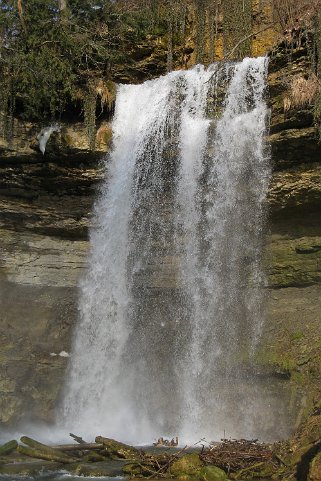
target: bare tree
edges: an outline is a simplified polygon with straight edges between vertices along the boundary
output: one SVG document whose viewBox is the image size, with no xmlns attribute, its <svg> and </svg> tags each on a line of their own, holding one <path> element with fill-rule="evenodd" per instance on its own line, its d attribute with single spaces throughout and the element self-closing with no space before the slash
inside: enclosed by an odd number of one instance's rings
<svg viewBox="0 0 321 481">
<path fill-rule="evenodd" d="M 27 30 L 26 25 L 24 20 L 23 11 L 23 7 L 22 0 L 17 0 L 17 5 L 18 13 L 21 24 L 25 34 L 26 32 L 27 34 Z"/>
<path fill-rule="evenodd" d="M 321 0 L 273 0 L 273 9 L 275 20 L 280 26 L 283 31 L 293 27 L 294 26 L 299 24 L 306 25 L 314 18 L 318 11 L 321 7 Z"/>
</svg>

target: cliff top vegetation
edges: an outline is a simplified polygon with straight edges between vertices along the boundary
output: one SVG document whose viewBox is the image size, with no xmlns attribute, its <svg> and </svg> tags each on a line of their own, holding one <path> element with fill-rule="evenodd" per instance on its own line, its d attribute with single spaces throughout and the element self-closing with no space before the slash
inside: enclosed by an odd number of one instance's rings
<svg viewBox="0 0 321 481">
<path fill-rule="evenodd" d="M 159 49 L 160 54 L 154 61 L 150 75 L 178 67 L 183 68 L 190 65 L 191 54 L 195 63 L 211 62 L 219 57 L 240 58 L 251 54 L 251 42 L 255 32 L 253 25 L 260 26 L 259 13 L 267 8 L 272 10 L 272 27 L 291 42 L 305 30 L 314 31 L 313 66 L 315 76 L 319 78 L 321 70 L 321 18 L 320 0 L 170 0 L 27 0 L 8 0 L 0 3 L 0 111 L 2 115 L 2 127 L 6 137 L 10 137 L 13 117 L 46 123 L 59 120 L 72 112 L 85 120 L 89 136 L 93 136 L 97 114 L 110 114 L 114 97 L 114 86 L 112 80 L 117 80 L 117 66 L 129 65 L 132 70 L 143 55 Z M 321 101 L 317 101 L 316 116 L 320 117 Z M 162 64 L 158 70 L 154 63 Z M 316 92 L 320 90 L 318 82 Z"/>
</svg>

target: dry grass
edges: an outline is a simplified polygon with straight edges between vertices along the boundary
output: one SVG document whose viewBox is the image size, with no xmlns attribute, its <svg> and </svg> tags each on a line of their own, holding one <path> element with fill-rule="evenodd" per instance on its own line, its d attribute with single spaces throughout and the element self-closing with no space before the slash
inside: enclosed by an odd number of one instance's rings
<svg viewBox="0 0 321 481">
<path fill-rule="evenodd" d="M 110 81 L 107 81 L 107 82 L 102 79 L 97 79 L 95 86 L 94 84 L 94 89 L 96 93 L 100 98 L 102 108 L 105 106 L 107 106 L 109 110 L 115 100 L 116 94 L 116 88 L 114 83 Z"/>
<path fill-rule="evenodd" d="M 289 86 L 288 92 L 284 98 L 284 112 L 288 111 L 295 108 L 303 108 L 312 105 L 316 98 L 319 91 L 319 82 L 316 75 L 312 74 L 307 78 L 301 75 L 299 75 L 293 78 Z"/>
</svg>

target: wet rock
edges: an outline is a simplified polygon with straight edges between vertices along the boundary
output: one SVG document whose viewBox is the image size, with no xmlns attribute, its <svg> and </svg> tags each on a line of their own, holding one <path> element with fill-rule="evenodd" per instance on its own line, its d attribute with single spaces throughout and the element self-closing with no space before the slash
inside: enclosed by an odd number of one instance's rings
<svg viewBox="0 0 321 481">
<path fill-rule="evenodd" d="M 185 479 L 185 476 L 193 476 L 198 477 L 200 469 L 203 465 L 203 464 L 199 457 L 198 453 L 193 453 L 191 454 L 187 454 L 183 456 L 176 461 L 171 464 L 171 474 L 175 477 L 181 479 Z"/>
<path fill-rule="evenodd" d="M 44 472 L 53 471 L 57 471 L 62 469 L 62 465 L 58 463 L 53 463 L 45 461 L 41 462 L 33 462 L 23 463 L 19 462 L 15 463 L 0 465 L 0 474 L 8 476 L 12 475 L 27 476 L 36 476 Z"/>
<path fill-rule="evenodd" d="M 139 450 L 131 446 L 117 441 L 113 439 L 107 438 L 98 435 L 95 439 L 95 443 L 103 444 L 105 453 L 111 456 L 116 456 L 117 458 L 130 459 L 137 459 L 140 454 Z"/>
<path fill-rule="evenodd" d="M 73 465 L 75 466 L 68 466 L 68 471 L 79 476 L 96 477 L 100 477 L 104 476 L 109 477 L 117 477 L 123 475 L 121 464 L 120 466 L 115 466 L 108 462 L 84 463 L 83 462 Z"/>
<path fill-rule="evenodd" d="M 319 266 L 321 262 L 321 249 L 317 246 L 321 245 L 321 237 L 308 237 L 296 239 L 288 239 L 276 236 L 272 236 L 269 244 L 268 257 L 267 262 L 269 263 L 268 270 L 269 282 L 272 287 L 294 287 L 309 286 L 321 283 L 321 274 Z"/>
<path fill-rule="evenodd" d="M 129 463 L 123 466 L 123 473 L 132 476 L 138 476 L 143 474 L 142 472 L 142 468 L 139 464 L 135 463 Z M 148 473 L 147 474 L 148 476 Z"/>
<path fill-rule="evenodd" d="M 312 461 L 310 467 L 310 469 L 307 481 L 321 481 L 321 452 L 317 454 Z"/>
<path fill-rule="evenodd" d="M 225 472 L 221 469 L 217 467 L 213 466 L 206 466 L 199 471 L 199 477 L 200 481 L 227 481 L 227 476 Z"/>
<path fill-rule="evenodd" d="M 308 167 L 297 169 L 292 169 L 284 172 L 274 172 L 271 181 L 268 193 L 268 199 L 270 208 L 273 215 L 285 213 L 284 218 L 287 215 L 293 219 L 296 215 L 296 211 L 304 211 L 319 210 L 321 203 L 321 164 L 312 164 Z"/>
<path fill-rule="evenodd" d="M 2 394 L 0 398 L 0 423 L 6 424 L 16 417 L 17 413 L 21 412 L 22 404 L 23 406 L 23 399 L 15 393 L 11 395 Z"/>
<path fill-rule="evenodd" d="M 236 475 L 236 479 L 241 480 L 247 481 L 257 479 L 271 479 L 272 475 L 274 475 L 276 470 L 272 463 L 265 462 L 261 462 L 254 465 L 244 469 L 240 470 Z"/>
<path fill-rule="evenodd" d="M 270 141 L 272 149 L 272 154 L 275 164 L 275 170 L 292 168 L 303 164 L 320 163 L 321 146 L 316 139 L 316 131 L 313 122 L 313 107 L 312 103 L 308 101 L 305 105 L 295 105 L 287 106 L 287 100 L 291 95 L 291 86 L 294 80 L 306 76 L 308 71 L 312 73 L 312 69 L 306 44 L 297 48 L 292 47 L 291 52 L 285 43 L 274 49 L 271 55 L 268 83 L 269 83 L 271 111 Z"/>
</svg>

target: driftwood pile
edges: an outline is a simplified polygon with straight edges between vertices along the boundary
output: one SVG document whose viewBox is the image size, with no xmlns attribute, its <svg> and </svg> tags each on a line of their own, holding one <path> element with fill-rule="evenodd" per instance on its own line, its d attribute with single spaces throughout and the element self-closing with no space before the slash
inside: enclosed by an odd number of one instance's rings
<svg viewBox="0 0 321 481">
<path fill-rule="evenodd" d="M 20 440 L 22 444 L 19 444 L 15 441 L 11 441 L 0 447 L 0 454 L 8 454 L 14 450 L 23 455 L 34 458 L 66 464 L 82 461 L 94 462 L 101 461 L 105 461 L 108 459 L 118 459 L 129 460 L 141 458 L 142 452 L 135 448 L 111 439 L 100 436 L 96 436 L 95 443 L 86 443 L 80 437 L 70 434 L 78 444 L 68 444 L 53 446 L 49 446 L 41 443 L 27 436 L 22 436 Z"/>
<path fill-rule="evenodd" d="M 267 462 L 272 461 L 274 456 L 273 452 L 269 446 L 265 444 L 258 443 L 257 440 L 236 440 L 222 439 L 221 443 L 213 444 L 209 449 L 203 449 L 200 455 L 201 460 L 206 464 L 210 465 L 214 465 L 222 469 L 227 472 L 235 472 L 246 468 L 257 463 Z"/>
<path fill-rule="evenodd" d="M 15 441 L 11 441 L 0 447 L 0 456 L 2 457 L 12 453 L 14 457 L 18 454 L 29 457 L 57 463 L 64 465 L 66 470 L 72 471 L 76 466 L 84 463 L 107 462 L 112 459 L 121 461 L 120 468 L 124 474 L 131 477 L 160 478 L 168 478 L 173 476 L 171 469 L 175 467 L 175 462 L 190 451 L 186 446 L 182 449 L 173 451 L 170 447 L 157 453 L 149 451 L 144 451 L 108 438 L 97 436 L 94 443 L 88 443 L 78 436 L 71 434 L 76 443 L 53 446 L 46 445 L 26 436 L 22 436 L 19 443 Z M 198 451 L 198 458 L 203 466 L 210 465 L 223 469 L 226 473 L 233 473 L 238 472 L 260 463 L 273 463 L 278 460 L 268 445 L 260 444 L 256 441 L 240 440 L 228 440 L 224 439 L 220 444 L 213 444 L 208 448 L 203 447 L 202 452 Z M 156 445 L 165 447 L 167 443 L 158 441 Z M 173 440 L 173 444 L 177 444 L 177 440 Z M 195 453 L 195 446 L 192 451 Z"/>
</svg>

